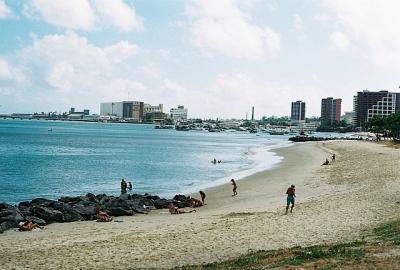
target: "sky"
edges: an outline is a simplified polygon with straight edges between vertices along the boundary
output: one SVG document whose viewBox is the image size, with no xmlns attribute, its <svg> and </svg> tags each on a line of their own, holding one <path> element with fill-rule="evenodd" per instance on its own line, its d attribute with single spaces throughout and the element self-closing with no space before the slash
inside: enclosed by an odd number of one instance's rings
<svg viewBox="0 0 400 270">
<path fill-rule="evenodd" d="M 363 89 L 397 91 L 400 83 L 400 15 L 400 2 L 396 0 L 235 0 L 51 0 L 0 0 L 0 113 L 58 112 L 68 111 L 71 106 L 79 111 L 87 108 L 98 114 L 101 102 L 137 100 L 156 105 L 162 103 L 167 111 L 172 107 L 183 105 L 189 109 L 189 117 L 211 118 L 243 118 L 255 106 L 255 117 L 290 115 L 291 101 L 301 100 L 306 102 L 306 116 L 316 116 L 320 114 L 321 97 L 343 98 L 342 111 L 352 111 L 352 96 Z"/>
</svg>

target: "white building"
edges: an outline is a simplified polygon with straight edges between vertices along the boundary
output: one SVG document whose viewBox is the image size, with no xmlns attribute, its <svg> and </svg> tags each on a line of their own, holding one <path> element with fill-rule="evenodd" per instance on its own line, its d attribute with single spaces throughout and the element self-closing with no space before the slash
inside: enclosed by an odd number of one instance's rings
<svg viewBox="0 0 400 270">
<path fill-rule="evenodd" d="M 176 108 L 172 108 L 170 109 L 171 117 L 175 122 L 179 120 L 181 120 L 186 121 L 187 119 L 188 110 L 186 107 L 185 109 L 183 105 L 178 105 L 178 107 Z"/>
<path fill-rule="evenodd" d="M 395 113 L 396 111 L 396 105 L 400 103 L 396 100 L 398 96 L 400 99 L 400 94 L 398 93 L 392 93 L 388 92 L 387 96 L 382 97 L 381 100 L 377 101 L 377 103 L 373 105 L 371 109 L 368 109 L 368 113 L 367 118 L 369 120 L 374 117 L 377 116 L 388 116 Z"/>
</svg>

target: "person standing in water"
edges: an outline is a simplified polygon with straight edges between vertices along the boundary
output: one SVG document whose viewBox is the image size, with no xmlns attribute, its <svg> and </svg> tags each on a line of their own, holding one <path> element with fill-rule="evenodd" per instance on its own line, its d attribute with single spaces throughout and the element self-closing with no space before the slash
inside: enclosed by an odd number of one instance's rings
<svg viewBox="0 0 400 270">
<path fill-rule="evenodd" d="M 125 178 L 122 178 L 121 183 L 121 193 L 124 194 L 128 191 L 126 190 L 127 188 L 127 184 L 125 180 L 123 179 Z"/>
<path fill-rule="evenodd" d="M 131 192 L 132 191 L 132 187 L 133 189 L 132 184 L 129 180 L 128 184 L 128 188 Z"/>
<path fill-rule="evenodd" d="M 291 203 L 291 208 L 290 212 L 292 213 L 293 208 L 295 203 L 295 185 L 290 185 L 292 186 L 288 188 L 286 193 L 287 195 L 287 199 L 286 214 L 288 213 L 289 207 Z"/>
<path fill-rule="evenodd" d="M 237 191 L 235 190 L 237 190 L 237 186 L 235 180 L 233 179 L 231 179 L 231 182 L 233 186 L 233 195 L 231 196 L 236 196 L 237 195 Z"/>
</svg>

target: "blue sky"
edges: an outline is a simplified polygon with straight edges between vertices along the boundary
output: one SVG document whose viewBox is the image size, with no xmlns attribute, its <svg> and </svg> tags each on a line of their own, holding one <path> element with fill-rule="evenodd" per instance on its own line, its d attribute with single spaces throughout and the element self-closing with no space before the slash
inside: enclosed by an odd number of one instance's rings
<svg viewBox="0 0 400 270">
<path fill-rule="evenodd" d="M 241 118 L 255 106 L 257 118 L 266 115 L 290 115 L 290 101 L 303 100 L 307 103 L 307 116 L 319 115 L 321 97 L 331 96 L 343 99 L 343 111 L 351 111 L 353 93 L 364 89 L 397 91 L 399 83 L 397 79 L 400 69 L 400 36 L 397 31 L 400 21 L 398 1 L 352 0 L 282 0 L 189 0 L 185 1 L 171 0 L 77 0 L 73 1 L 51 0 L 0 0 L 0 113 L 44 111 L 66 111 L 71 107 L 99 112 L 99 102 L 133 99 L 155 104 L 164 103 L 166 109 L 182 103 L 189 108 L 190 117 L 206 117 Z"/>
</svg>

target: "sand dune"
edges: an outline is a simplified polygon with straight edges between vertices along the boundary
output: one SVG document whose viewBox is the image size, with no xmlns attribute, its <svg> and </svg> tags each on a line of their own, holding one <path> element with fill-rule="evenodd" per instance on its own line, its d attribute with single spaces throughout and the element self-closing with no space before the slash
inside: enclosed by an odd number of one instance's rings
<svg viewBox="0 0 400 270">
<path fill-rule="evenodd" d="M 285 158 L 281 164 L 271 170 L 259 173 L 238 182 L 238 197 L 232 197 L 231 185 L 227 184 L 207 191 L 207 205 L 201 208 L 195 213 L 173 216 L 163 211 L 156 211 L 146 216 L 142 215 L 116 218 L 124 222 L 114 223 L 80 222 L 64 224 L 51 224 L 44 231 L 22 232 L 9 231 L 0 236 L 0 269 L 94 269 L 163 268 L 189 264 L 199 264 L 229 259 L 252 250 L 271 249 L 336 242 L 357 238 L 362 231 L 398 215 L 400 183 L 400 151 L 369 142 L 347 141 L 336 141 L 331 142 L 298 144 L 292 147 L 276 150 L 277 154 Z M 293 214 L 284 215 L 285 197 L 286 188 L 292 183 L 296 185 L 297 203 Z M 319 166 L 326 157 L 335 152 L 338 160 L 330 166 Z"/>
</svg>

